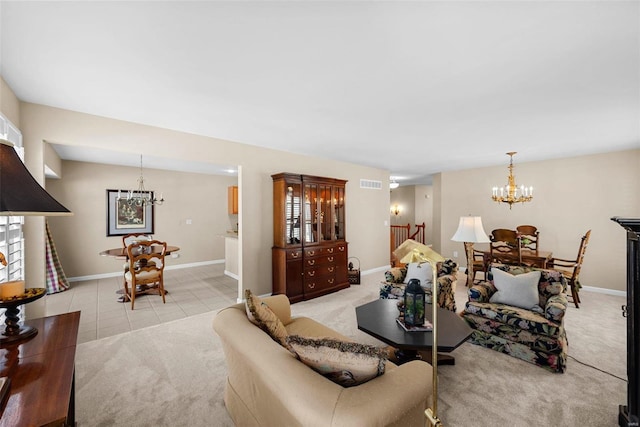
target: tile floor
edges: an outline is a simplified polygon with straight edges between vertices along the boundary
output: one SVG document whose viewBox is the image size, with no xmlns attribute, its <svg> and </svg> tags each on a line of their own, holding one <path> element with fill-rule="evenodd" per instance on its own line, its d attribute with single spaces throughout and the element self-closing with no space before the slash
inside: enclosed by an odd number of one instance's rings
<svg viewBox="0 0 640 427">
<path fill-rule="evenodd" d="M 69 290 L 46 296 L 46 316 L 54 315 L 81 310 L 81 316 L 78 339 L 78 343 L 94 340 L 210 311 L 218 310 L 236 302 L 237 292 L 237 280 L 224 275 L 224 264 L 209 265 L 165 271 L 166 304 L 162 303 L 161 297 L 157 295 L 145 295 L 135 299 L 135 308 L 132 312 L 130 303 L 119 303 L 116 291 L 122 288 L 122 277 L 117 277 L 77 282 L 72 282 Z"/>
</svg>

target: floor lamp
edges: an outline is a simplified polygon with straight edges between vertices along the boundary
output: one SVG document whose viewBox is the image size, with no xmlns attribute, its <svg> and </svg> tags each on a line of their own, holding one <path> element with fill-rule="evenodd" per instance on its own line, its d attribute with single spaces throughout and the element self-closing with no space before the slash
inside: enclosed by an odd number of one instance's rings
<svg viewBox="0 0 640 427">
<path fill-rule="evenodd" d="M 480 216 L 464 216 L 460 218 L 458 228 L 451 240 L 458 242 L 464 242 L 465 251 L 467 260 L 467 288 L 472 286 L 475 275 L 473 263 L 474 259 L 473 248 L 473 243 L 486 243 L 490 242 L 488 237 L 483 228 L 482 221 Z"/>
<path fill-rule="evenodd" d="M 437 415 L 438 389 L 437 364 L 438 357 L 437 340 L 437 317 L 438 285 L 437 279 L 438 275 L 438 270 L 437 263 L 445 261 L 443 257 L 429 247 L 412 239 L 409 239 L 404 242 L 394 251 L 394 255 L 404 264 L 426 262 L 430 264 L 433 272 L 432 289 L 432 322 L 433 326 L 432 337 L 432 363 L 433 373 L 432 377 L 433 395 L 433 401 L 432 408 L 428 408 L 424 413 L 432 426 L 441 426 L 442 424 Z"/>
<path fill-rule="evenodd" d="M 29 172 L 15 150 L 11 142 L 0 139 L 0 216 L 38 216 L 71 215 L 70 211 L 58 202 L 42 188 Z M 13 288 L 6 297 L 14 297 L 0 302 L 7 310 L 5 330 L 0 333 L 0 343 L 17 341 L 31 337 L 37 333 L 35 328 L 17 325 L 20 301 L 15 298 L 25 294 L 24 281 L 6 283 L 5 286 Z M 0 262 L 6 259 L 0 251 Z M 20 289 L 15 285 L 20 284 Z M 29 301 L 28 297 L 25 301 Z"/>
</svg>

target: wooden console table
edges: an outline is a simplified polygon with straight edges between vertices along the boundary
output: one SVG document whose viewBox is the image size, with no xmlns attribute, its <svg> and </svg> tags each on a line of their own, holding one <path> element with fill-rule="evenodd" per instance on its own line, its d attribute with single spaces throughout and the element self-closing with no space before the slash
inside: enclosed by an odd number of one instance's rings
<svg viewBox="0 0 640 427">
<path fill-rule="evenodd" d="M 25 321 L 25 324 L 37 328 L 37 334 L 29 340 L 3 345 L 0 349 L 0 376 L 9 377 L 11 381 L 8 399 L 3 406 L 0 422 L 0 426 L 14 427 L 25 426 L 75 426 L 74 364 L 80 316 L 80 311 Z"/>
</svg>

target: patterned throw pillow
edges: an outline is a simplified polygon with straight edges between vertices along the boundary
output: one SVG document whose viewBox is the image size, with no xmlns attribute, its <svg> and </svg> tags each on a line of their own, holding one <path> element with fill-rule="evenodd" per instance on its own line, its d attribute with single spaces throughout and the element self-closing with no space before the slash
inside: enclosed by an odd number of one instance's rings
<svg viewBox="0 0 640 427">
<path fill-rule="evenodd" d="M 391 283 L 403 283 L 406 276 L 407 271 L 407 267 L 394 267 L 385 272 L 385 281 Z"/>
<path fill-rule="evenodd" d="M 314 339 L 292 335 L 287 338 L 287 342 L 302 362 L 332 381 L 344 387 L 356 386 L 383 374 L 385 369 L 385 361 L 388 357 L 385 349 L 374 346 L 325 338 Z"/>
<path fill-rule="evenodd" d="M 259 297 L 252 294 L 250 289 L 245 290 L 246 306 L 248 316 L 250 321 L 258 326 L 268 334 L 274 340 L 287 348 L 286 340 L 288 333 L 284 325 L 281 321 L 266 304 Z"/>
</svg>

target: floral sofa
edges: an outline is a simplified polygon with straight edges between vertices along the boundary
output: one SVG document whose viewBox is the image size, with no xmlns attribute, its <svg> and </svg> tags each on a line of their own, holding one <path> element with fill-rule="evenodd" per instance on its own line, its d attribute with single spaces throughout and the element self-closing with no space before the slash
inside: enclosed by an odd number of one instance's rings
<svg viewBox="0 0 640 427">
<path fill-rule="evenodd" d="M 541 271 L 537 287 L 539 303 L 528 309 L 490 301 L 491 297 L 497 292 L 490 269 L 488 275 L 489 281 L 476 284 L 468 290 L 469 299 L 462 314 L 463 317 L 474 330 L 470 340 L 471 342 L 518 358 L 555 372 L 561 373 L 565 371 L 567 358 L 567 340 L 563 321 L 568 302 L 565 294 L 567 287 L 566 279 L 557 271 L 498 264 L 492 264 L 490 268 L 496 268 L 514 275 L 537 271 Z"/>
<path fill-rule="evenodd" d="M 450 259 L 438 264 L 438 305 L 443 308 L 456 312 L 455 294 L 456 276 L 458 269 L 457 264 Z M 401 267 L 394 267 L 385 272 L 385 282 L 382 282 L 379 294 L 381 299 L 400 299 L 404 298 L 405 280 L 408 270 L 407 266 Z M 432 300 L 431 283 L 424 286 L 426 297 L 426 302 L 430 305 Z"/>
</svg>

